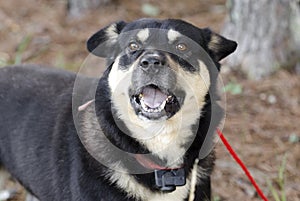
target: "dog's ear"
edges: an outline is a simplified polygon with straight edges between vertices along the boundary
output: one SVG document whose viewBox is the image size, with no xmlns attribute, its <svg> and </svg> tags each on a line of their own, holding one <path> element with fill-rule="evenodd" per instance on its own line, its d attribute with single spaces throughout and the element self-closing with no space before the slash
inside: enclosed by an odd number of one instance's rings
<svg viewBox="0 0 300 201">
<path fill-rule="evenodd" d="M 217 61 L 219 61 L 227 56 L 236 50 L 237 46 L 237 43 L 234 41 L 227 39 L 224 37 L 216 33 L 215 33 L 208 28 L 204 28 L 206 29 L 203 29 L 204 35 L 206 39 L 208 49 L 211 51 L 214 57 Z"/>
<path fill-rule="evenodd" d="M 117 47 L 116 48 L 117 39 L 119 35 L 122 30 L 126 25 L 127 24 L 123 21 L 119 21 L 111 24 L 102 29 L 101 29 L 89 38 L 87 42 L 87 47 L 88 51 L 97 56 L 102 57 L 107 57 L 116 54 L 115 52 Z"/>
</svg>

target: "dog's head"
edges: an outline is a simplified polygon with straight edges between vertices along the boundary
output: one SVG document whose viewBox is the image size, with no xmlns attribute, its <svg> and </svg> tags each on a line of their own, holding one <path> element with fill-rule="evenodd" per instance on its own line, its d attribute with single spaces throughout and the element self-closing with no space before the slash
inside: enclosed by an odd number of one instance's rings
<svg viewBox="0 0 300 201">
<path fill-rule="evenodd" d="M 108 77 L 108 83 L 110 88 L 112 105 L 117 115 L 124 123 L 134 137 L 138 139 L 152 152 L 166 151 L 159 156 L 172 160 L 178 155 L 183 156 L 180 151 L 181 147 L 192 134 L 191 128 L 199 119 L 206 101 L 206 97 L 215 81 L 219 66 L 218 62 L 236 49 L 237 44 L 213 32 L 209 28 L 201 29 L 181 20 L 169 20 L 142 19 L 130 23 L 116 22 L 100 30 L 91 37 L 87 43 L 88 50 L 97 56 L 106 57 L 111 66 Z M 173 153 L 174 157 L 169 158 Z"/>
<path fill-rule="evenodd" d="M 202 48 L 217 62 L 234 51 L 236 47 L 236 43 L 221 36 L 207 29 L 200 29 L 192 25 L 180 20 L 165 20 L 161 21 L 152 19 L 143 19 L 130 23 L 120 22 L 114 23 L 99 31 L 88 40 L 88 50 L 98 56 L 107 58 L 114 62 L 112 72 L 110 76 L 110 85 L 114 91 L 116 86 L 123 79 L 124 75 L 130 74 L 131 79 L 126 87 L 128 98 L 136 114 L 141 118 L 145 118 L 151 120 L 162 120 L 169 119 L 178 112 L 184 103 L 188 91 L 180 80 L 186 78 L 186 82 L 196 81 L 190 84 L 195 86 L 195 92 L 204 90 L 197 98 L 203 99 L 206 94 L 209 87 L 209 79 L 208 74 L 201 76 L 202 71 L 209 71 L 203 62 L 201 57 L 202 55 L 199 48 Z M 118 86 L 124 88 L 123 84 Z"/>
</svg>

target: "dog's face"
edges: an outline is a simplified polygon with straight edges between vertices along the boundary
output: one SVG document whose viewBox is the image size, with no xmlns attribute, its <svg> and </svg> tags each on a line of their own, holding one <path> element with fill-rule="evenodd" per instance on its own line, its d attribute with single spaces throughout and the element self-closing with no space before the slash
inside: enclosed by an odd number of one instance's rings
<svg viewBox="0 0 300 201">
<path fill-rule="evenodd" d="M 111 65 L 108 81 L 111 93 L 111 100 L 115 113 L 124 123 L 134 137 L 151 151 L 159 154 L 162 158 L 172 161 L 176 160 L 177 156 L 183 156 L 184 151 L 182 147 L 192 135 L 191 128 L 199 119 L 212 83 L 215 82 L 215 73 L 218 69 L 218 61 L 230 54 L 236 49 L 236 43 L 225 38 L 207 29 L 200 29 L 181 20 L 164 20 L 143 19 L 129 23 L 118 22 L 108 26 L 94 34 L 88 41 L 88 50 L 98 56 L 107 58 Z M 204 56 L 212 58 L 212 62 Z"/>
</svg>

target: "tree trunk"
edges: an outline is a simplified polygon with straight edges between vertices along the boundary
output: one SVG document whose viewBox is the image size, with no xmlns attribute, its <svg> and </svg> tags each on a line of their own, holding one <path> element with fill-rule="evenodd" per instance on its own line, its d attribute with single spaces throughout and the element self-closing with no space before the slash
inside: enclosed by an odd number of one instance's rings
<svg viewBox="0 0 300 201">
<path fill-rule="evenodd" d="M 99 7 L 101 5 L 103 5 L 108 3 L 112 0 L 68 0 L 68 5 L 67 3 L 68 9 L 68 13 L 69 17 L 81 17 L 86 10 Z"/>
<path fill-rule="evenodd" d="M 250 0 L 228 0 L 229 14 L 223 30 L 223 35 L 237 41 L 239 45 L 237 50 L 227 61 L 227 65 L 234 67 L 241 67 L 242 71 L 251 79 L 259 79 L 272 73 L 281 67 L 295 67 L 300 64 L 300 7 L 299 0 L 260 0 L 256 1 Z"/>
</svg>

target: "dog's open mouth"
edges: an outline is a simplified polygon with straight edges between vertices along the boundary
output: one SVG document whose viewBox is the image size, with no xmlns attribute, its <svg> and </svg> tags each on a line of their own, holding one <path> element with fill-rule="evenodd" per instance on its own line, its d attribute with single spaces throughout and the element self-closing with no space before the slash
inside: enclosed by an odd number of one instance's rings
<svg viewBox="0 0 300 201">
<path fill-rule="evenodd" d="M 151 120 L 166 119 L 171 117 L 175 114 L 180 110 L 180 103 L 178 99 L 180 99 L 173 94 L 167 91 L 162 89 L 155 85 L 148 85 L 144 87 L 143 87 L 138 94 L 135 94 L 131 96 L 131 102 L 134 109 L 138 116 L 142 116 L 147 118 Z"/>
</svg>

